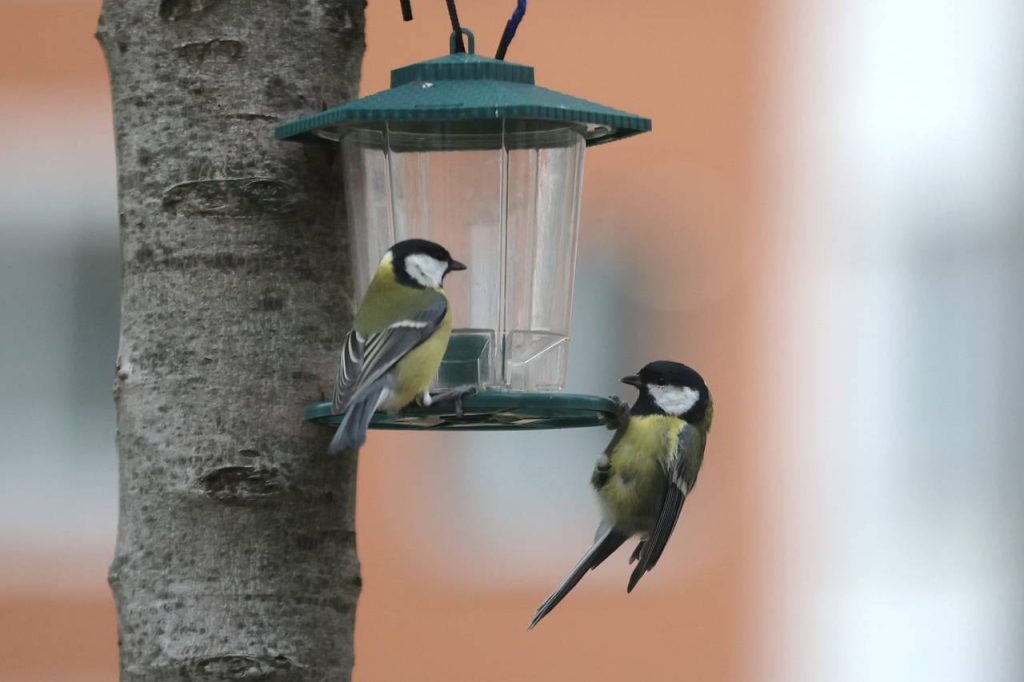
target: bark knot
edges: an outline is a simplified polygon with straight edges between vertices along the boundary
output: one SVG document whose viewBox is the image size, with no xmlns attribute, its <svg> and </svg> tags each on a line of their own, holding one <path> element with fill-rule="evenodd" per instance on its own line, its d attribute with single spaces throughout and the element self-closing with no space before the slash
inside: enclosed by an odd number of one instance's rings
<svg viewBox="0 0 1024 682">
<path fill-rule="evenodd" d="M 159 16 L 165 20 L 173 21 L 203 12 L 221 0 L 161 0 L 159 7 Z"/>
<path fill-rule="evenodd" d="M 242 41 L 231 39 L 213 39 L 205 41 L 190 42 L 176 47 L 176 51 L 188 62 L 192 64 L 199 64 L 208 60 L 214 61 L 227 62 L 235 61 L 243 54 L 245 46 Z"/>
<path fill-rule="evenodd" d="M 239 217 L 254 215 L 286 213 L 291 210 L 296 192 L 288 183 L 268 177 L 238 177 L 234 178 L 213 178 L 192 180 L 178 183 L 166 189 L 163 194 L 162 204 L 165 209 L 179 212 L 208 215 L 229 215 Z"/>
<path fill-rule="evenodd" d="M 200 658 L 187 665 L 190 670 L 189 679 L 204 680 L 234 680 L 263 681 L 287 678 L 289 671 L 295 668 L 293 661 L 285 656 L 254 655 L 242 654 L 222 654 Z"/>
<path fill-rule="evenodd" d="M 200 484 L 204 492 L 215 499 L 226 504 L 244 504 L 261 500 L 281 492 L 283 488 L 283 483 L 279 474 L 276 470 L 253 465 L 229 465 L 215 468 L 200 476 Z"/>
</svg>

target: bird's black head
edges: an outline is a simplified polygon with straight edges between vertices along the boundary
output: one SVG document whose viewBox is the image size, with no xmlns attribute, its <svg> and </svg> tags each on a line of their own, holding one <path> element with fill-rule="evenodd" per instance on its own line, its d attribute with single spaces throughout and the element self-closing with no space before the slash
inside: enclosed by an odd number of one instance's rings
<svg viewBox="0 0 1024 682">
<path fill-rule="evenodd" d="M 453 259 L 447 249 L 437 243 L 422 239 L 408 239 L 394 244 L 388 252 L 391 256 L 396 277 L 400 282 L 409 286 L 440 288 L 446 273 L 453 271 L 466 270 L 466 265 Z"/>
<path fill-rule="evenodd" d="M 636 415 L 660 414 L 679 417 L 693 424 L 703 421 L 710 402 L 710 394 L 702 377 L 693 369 L 683 364 L 669 361 L 655 361 L 644 366 L 638 374 L 622 378 L 622 382 L 637 387 L 640 393 L 630 412 Z"/>
</svg>

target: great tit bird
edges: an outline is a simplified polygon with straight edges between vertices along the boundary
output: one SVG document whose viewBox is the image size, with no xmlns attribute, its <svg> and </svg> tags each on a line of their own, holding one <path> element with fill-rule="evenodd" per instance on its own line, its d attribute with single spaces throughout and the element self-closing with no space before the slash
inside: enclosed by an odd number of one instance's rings
<svg viewBox="0 0 1024 682">
<path fill-rule="evenodd" d="M 436 243 L 421 239 L 409 239 L 395 244 L 385 253 L 363 299 L 343 348 L 333 401 L 333 412 L 344 416 L 329 446 L 329 453 L 334 454 L 363 445 L 374 410 L 381 409 L 396 412 L 416 399 L 425 406 L 438 399 L 457 397 L 462 394 L 451 392 L 430 398 L 429 387 L 438 370 L 449 340 L 451 329 L 451 311 L 441 285 L 447 273 L 466 269 L 465 264 L 453 259 L 445 248 Z"/>
<path fill-rule="evenodd" d="M 683 364 L 658 360 L 643 367 L 638 374 L 623 378 L 622 382 L 639 389 L 639 396 L 631 408 L 620 402 L 618 413 L 609 425 L 616 433 L 596 464 L 590 480 L 599 498 L 603 518 L 591 547 L 563 581 L 537 610 L 530 624 L 530 630 L 564 598 L 588 571 L 596 567 L 634 535 L 641 538 L 630 559 L 630 564 L 637 562 L 628 583 L 627 592 L 631 592 L 641 577 L 656 565 L 672 533 L 686 497 L 693 489 L 703 460 L 705 445 L 713 416 L 713 404 L 707 387 L 700 374 Z"/>
</svg>

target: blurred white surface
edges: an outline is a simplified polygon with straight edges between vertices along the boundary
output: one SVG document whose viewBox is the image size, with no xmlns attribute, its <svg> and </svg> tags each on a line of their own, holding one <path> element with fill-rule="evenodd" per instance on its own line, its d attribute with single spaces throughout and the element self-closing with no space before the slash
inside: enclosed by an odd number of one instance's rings
<svg viewBox="0 0 1024 682">
<path fill-rule="evenodd" d="M 764 464 L 773 510 L 763 528 L 774 559 L 768 565 L 762 640 L 771 679 L 1008 682 L 1022 679 L 1024 507 L 1014 489 L 1022 478 L 1019 383 L 1024 379 L 1020 301 L 1024 293 L 1024 240 L 1020 178 L 1024 176 L 1024 101 L 1019 84 L 1024 76 L 1023 11 L 1019 2 L 996 0 L 976 3 L 869 0 L 837 6 L 795 2 L 775 25 L 779 84 L 772 104 L 775 132 L 770 153 L 777 203 L 772 225 L 779 235 L 772 265 L 780 275 L 780 288 L 766 304 L 765 326 L 778 366 L 764 368 L 766 381 L 783 389 L 788 409 L 775 426 L 775 457 Z"/>
<path fill-rule="evenodd" d="M 95 97 L 71 90 L 9 93 L 0 103 L 9 132 L 0 139 L 0 246 L 0 445 L 0 545 L 5 553 L 60 551 L 70 553 L 102 553 L 112 549 L 116 522 L 116 468 L 114 412 L 111 391 L 117 332 L 119 276 L 115 169 L 109 107 L 95 104 Z"/>
</svg>

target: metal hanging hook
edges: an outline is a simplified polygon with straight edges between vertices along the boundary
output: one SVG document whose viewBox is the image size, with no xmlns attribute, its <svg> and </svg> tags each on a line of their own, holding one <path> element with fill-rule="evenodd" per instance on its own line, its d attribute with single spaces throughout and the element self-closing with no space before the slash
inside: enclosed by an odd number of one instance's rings
<svg viewBox="0 0 1024 682">
<path fill-rule="evenodd" d="M 453 31 L 450 37 L 449 45 L 451 54 L 459 52 L 456 45 L 457 35 L 461 43 L 461 36 L 464 35 L 468 38 L 468 54 L 475 54 L 475 37 L 473 33 L 469 28 L 461 27 L 458 34 Z M 461 52 L 466 52 L 465 47 Z"/>
</svg>

